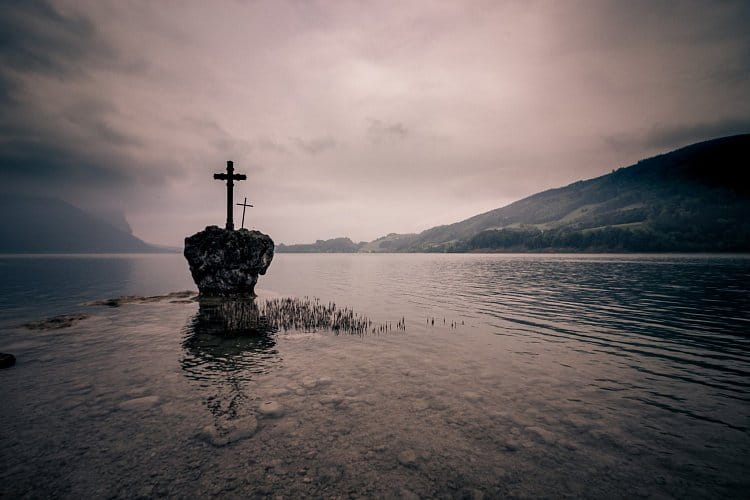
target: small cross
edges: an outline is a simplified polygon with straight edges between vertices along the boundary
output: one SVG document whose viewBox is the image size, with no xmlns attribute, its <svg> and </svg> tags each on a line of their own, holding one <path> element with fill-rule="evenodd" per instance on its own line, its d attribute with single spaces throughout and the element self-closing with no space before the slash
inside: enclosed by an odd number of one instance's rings
<svg viewBox="0 0 750 500">
<path fill-rule="evenodd" d="M 245 197 L 243 203 L 237 203 L 238 206 L 243 206 L 243 211 L 241 228 L 245 229 L 244 228 L 244 224 L 245 214 L 246 207 L 253 207 L 253 205 L 251 204 L 247 204 L 247 198 Z"/>
<path fill-rule="evenodd" d="M 226 230 L 234 230 L 233 217 L 233 181 L 236 180 L 238 181 L 247 179 L 247 176 L 243 174 L 234 174 L 233 161 L 227 161 L 227 173 L 214 174 L 213 179 L 226 180 L 227 182 L 227 215 Z"/>
</svg>

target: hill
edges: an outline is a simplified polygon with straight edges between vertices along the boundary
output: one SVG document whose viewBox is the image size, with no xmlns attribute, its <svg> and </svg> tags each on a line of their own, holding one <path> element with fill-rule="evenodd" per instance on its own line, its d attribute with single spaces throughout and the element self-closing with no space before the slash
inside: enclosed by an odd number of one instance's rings
<svg viewBox="0 0 750 500">
<path fill-rule="evenodd" d="M 318 240 L 314 243 L 310 244 L 302 244 L 286 245 L 282 243 L 276 246 L 275 252 L 286 253 L 353 253 L 358 252 L 361 244 L 356 244 L 348 238 L 335 238 L 327 240 Z"/>
<path fill-rule="evenodd" d="M 502 208 L 485 213 L 455 224 L 433 228 L 421 233 L 409 246 L 410 250 L 434 251 L 500 249 L 538 250 L 561 249 L 612 251 L 745 251 L 750 249 L 750 225 L 748 219 L 750 212 L 750 135 L 742 135 L 700 143 L 642 161 L 600 177 L 534 195 Z"/>
<path fill-rule="evenodd" d="M 131 234 L 124 217 L 111 223 L 95 216 L 64 201 L 57 199 L 1 194 L 0 199 L 0 253 L 132 253 L 163 252 L 168 250 L 145 242 Z M 113 214 L 107 214 L 107 218 L 111 219 Z"/>
<path fill-rule="evenodd" d="M 392 234 L 361 246 L 361 251 L 382 252 L 547 251 L 750 251 L 750 135 L 746 134 L 702 142 L 644 160 L 606 175 L 538 193 L 508 205 L 453 224 L 435 227 L 417 234 Z"/>
<path fill-rule="evenodd" d="M 703 142 L 645 160 L 603 176 L 539 193 L 511 204 L 450 225 L 439 226 L 402 239 L 402 245 L 385 248 L 380 251 L 532 251 L 555 250 L 630 251 L 750 251 L 750 173 L 750 135 L 740 135 Z"/>
</svg>

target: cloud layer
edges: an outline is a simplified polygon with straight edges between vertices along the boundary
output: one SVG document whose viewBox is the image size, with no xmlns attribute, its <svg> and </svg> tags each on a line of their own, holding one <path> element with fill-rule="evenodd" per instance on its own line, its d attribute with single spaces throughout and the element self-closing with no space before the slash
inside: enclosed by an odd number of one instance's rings
<svg viewBox="0 0 750 500">
<path fill-rule="evenodd" d="M 155 243 L 174 244 L 207 224 L 224 222 L 224 189 L 212 176 L 231 158 L 249 180 L 237 185 L 236 198 L 247 197 L 255 206 L 248 215 L 252 225 L 287 243 L 342 236 L 368 240 L 392 231 L 409 233 L 492 209 L 534 192 L 610 171 L 651 155 L 711 137 L 750 131 L 750 5 L 746 2 L 591 2 L 313 2 L 129 3 L 27 1 L 4 3 L 0 17 L 0 98 L 5 111 L 0 119 L 0 169 L 4 190 L 57 196 L 81 206 L 124 210 L 136 234 Z"/>
</svg>

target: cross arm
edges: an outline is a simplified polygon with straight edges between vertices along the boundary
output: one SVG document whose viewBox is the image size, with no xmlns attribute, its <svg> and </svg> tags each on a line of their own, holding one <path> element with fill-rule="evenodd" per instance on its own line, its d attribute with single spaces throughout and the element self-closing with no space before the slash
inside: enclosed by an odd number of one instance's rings
<svg viewBox="0 0 750 500">
<path fill-rule="evenodd" d="M 247 178 L 248 177 L 244 174 L 235 174 L 232 176 L 234 180 L 246 180 Z"/>
<path fill-rule="evenodd" d="M 227 178 L 227 174 L 221 173 L 217 174 L 213 174 L 213 178 L 215 179 L 226 180 Z"/>
</svg>

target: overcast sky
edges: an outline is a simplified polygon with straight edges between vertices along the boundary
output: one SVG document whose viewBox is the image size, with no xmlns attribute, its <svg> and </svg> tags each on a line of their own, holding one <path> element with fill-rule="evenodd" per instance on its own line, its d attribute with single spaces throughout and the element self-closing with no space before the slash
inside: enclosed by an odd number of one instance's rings
<svg viewBox="0 0 750 500">
<path fill-rule="evenodd" d="M 183 238 L 210 224 L 225 224 L 225 186 L 211 177 L 230 161 L 249 178 L 235 187 L 235 198 L 255 204 L 247 216 L 251 226 L 271 235 L 276 242 L 294 243 L 343 236 L 366 241 L 391 232 L 415 232 L 494 209 L 541 190 L 600 175 L 643 158 L 701 140 L 750 131 L 750 2 L 456 1 L 206 2 L 3 1 L 0 14 L 0 158 L 1 190 L 55 196 L 82 207 L 124 210 L 137 236 L 154 243 L 181 245 Z"/>
</svg>

